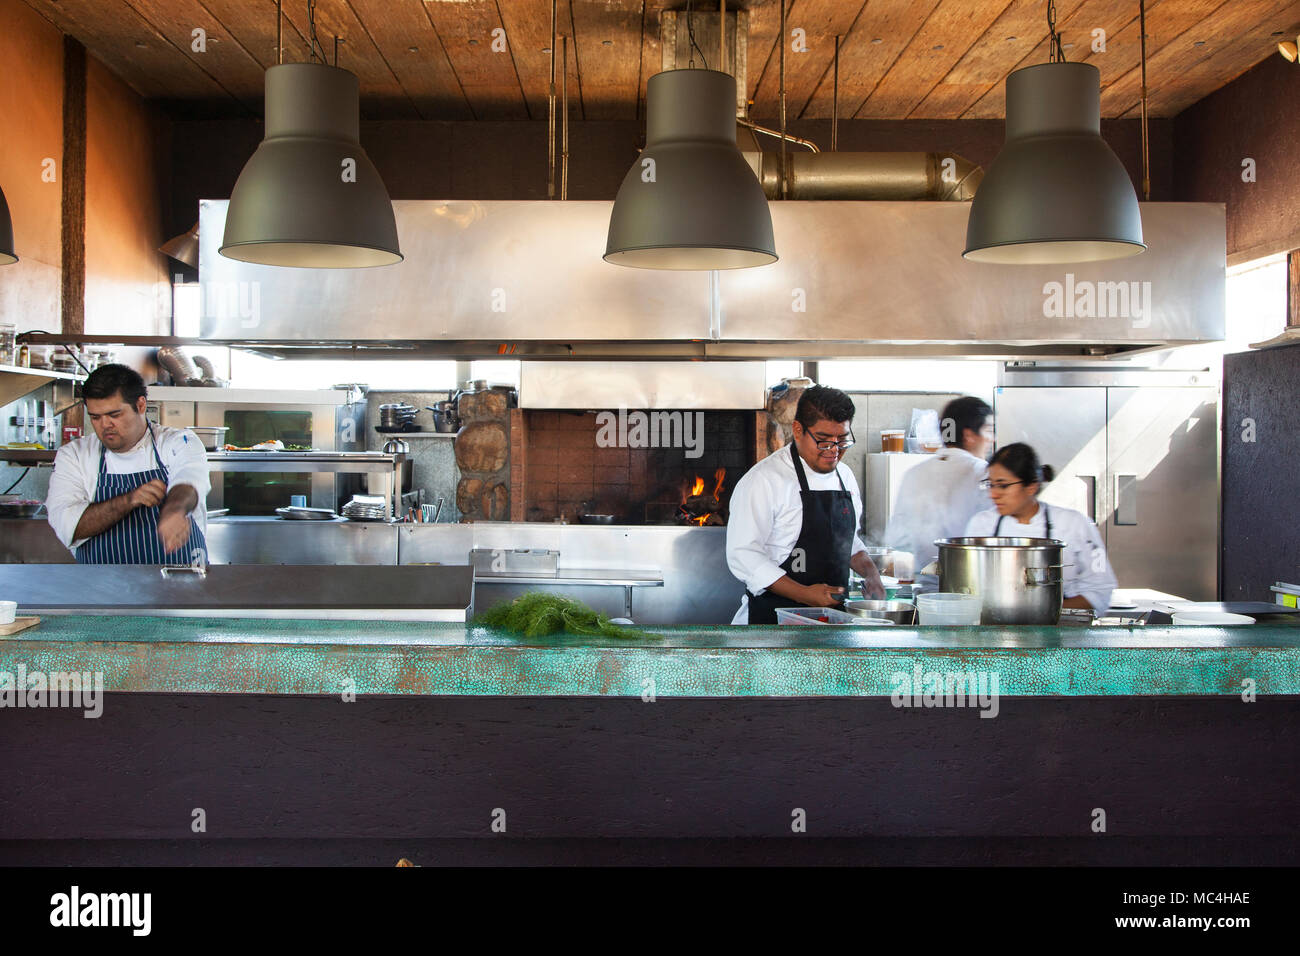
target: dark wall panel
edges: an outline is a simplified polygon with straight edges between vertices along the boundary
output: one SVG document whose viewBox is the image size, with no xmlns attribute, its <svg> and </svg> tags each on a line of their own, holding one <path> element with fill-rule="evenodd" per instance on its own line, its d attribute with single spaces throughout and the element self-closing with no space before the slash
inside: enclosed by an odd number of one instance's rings
<svg viewBox="0 0 1300 956">
<path fill-rule="evenodd" d="M 1224 361 L 1224 418 L 1222 486 L 1222 594 L 1224 600 L 1273 600 L 1269 587 L 1278 580 L 1300 584 L 1300 520 L 1297 516 L 1300 494 L 1300 345 L 1226 354 Z"/>
<path fill-rule="evenodd" d="M 1178 115 L 1173 122 L 1178 200 L 1227 203 L 1227 254 L 1247 259 L 1300 247 L 1300 179 L 1296 176 L 1297 146 L 1300 142 L 1300 110 L 1295 109 L 1300 93 L 1300 67 L 1272 54 L 1251 70 Z M 1256 160 L 1256 182 L 1247 183 L 1242 180 L 1243 158 Z"/>
</svg>

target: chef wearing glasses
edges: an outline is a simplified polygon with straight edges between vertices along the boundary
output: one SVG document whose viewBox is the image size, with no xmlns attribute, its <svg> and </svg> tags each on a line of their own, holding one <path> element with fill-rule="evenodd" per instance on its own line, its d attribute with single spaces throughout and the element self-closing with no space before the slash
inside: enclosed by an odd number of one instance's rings
<svg viewBox="0 0 1300 956">
<path fill-rule="evenodd" d="M 855 478 L 841 460 L 843 451 L 854 443 L 850 427 L 855 407 L 847 394 L 834 388 L 815 386 L 801 394 L 792 428 L 794 440 L 753 467 L 737 482 L 730 500 L 726 547 L 728 567 L 747 589 L 732 624 L 776 624 L 776 607 L 827 607 L 839 605 L 845 600 L 850 568 L 862 575 L 868 597 L 885 597 L 878 572 L 857 533 L 863 511 Z"/>
<path fill-rule="evenodd" d="M 1073 509 L 1038 501 L 1038 494 L 1043 484 L 1051 481 L 1055 473 L 1050 465 L 1043 465 L 1032 447 L 1023 443 L 1014 443 L 999 449 L 990 462 L 986 482 L 994 507 L 974 515 L 964 533 L 969 537 L 1054 538 L 1065 545 L 1062 554 L 1064 607 L 1105 612 L 1109 607 L 1112 593 L 1118 584 L 1096 525 L 1084 514 Z"/>
</svg>

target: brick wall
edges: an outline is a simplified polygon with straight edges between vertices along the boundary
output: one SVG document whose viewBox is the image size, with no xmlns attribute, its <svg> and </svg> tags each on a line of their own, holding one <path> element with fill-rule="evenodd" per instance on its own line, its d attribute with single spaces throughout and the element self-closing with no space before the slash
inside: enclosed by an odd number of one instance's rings
<svg viewBox="0 0 1300 956">
<path fill-rule="evenodd" d="M 705 412 L 705 453 L 697 459 L 687 459 L 681 448 L 601 447 L 597 441 L 599 431 L 596 412 L 515 410 L 511 419 L 511 520 L 553 521 L 562 516 L 573 522 L 582 511 L 615 515 L 615 522 L 636 524 L 665 520 L 672 507 L 653 509 L 647 518 L 647 501 L 675 502 L 682 480 L 699 473 L 712 488 L 716 466 L 728 466 L 728 489 L 754 460 L 754 427 L 752 412 Z"/>
</svg>

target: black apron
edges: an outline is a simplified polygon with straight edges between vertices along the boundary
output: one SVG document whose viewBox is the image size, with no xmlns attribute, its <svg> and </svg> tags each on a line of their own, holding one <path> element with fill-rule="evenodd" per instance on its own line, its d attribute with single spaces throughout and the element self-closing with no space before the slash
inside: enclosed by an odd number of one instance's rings
<svg viewBox="0 0 1300 956">
<path fill-rule="evenodd" d="M 1050 511 L 1046 504 L 1040 504 L 1043 509 L 1045 518 L 1045 539 L 1052 539 L 1052 528 L 1050 516 Z M 1000 528 L 1005 515 L 999 515 L 994 531 L 994 537 L 999 537 Z"/>
<path fill-rule="evenodd" d="M 801 532 L 791 553 L 780 566 L 791 579 L 803 585 L 826 584 L 847 590 L 853 541 L 856 528 L 856 516 L 852 498 L 837 470 L 840 486 L 839 490 L 814 491 L 809 489 L 803 464 L 794 443 L 789 445 L 800 490 L 803 509 Z M 748 623 L 771 625 L 777 622 L 775 611 L 777 607 L 806 606 L 767 590 L 756 596 L 746 591 L 748 598 Z M 803 554 L 803 570 L 795 571 L 793 567 L 797 555 Z"/>
</svg>

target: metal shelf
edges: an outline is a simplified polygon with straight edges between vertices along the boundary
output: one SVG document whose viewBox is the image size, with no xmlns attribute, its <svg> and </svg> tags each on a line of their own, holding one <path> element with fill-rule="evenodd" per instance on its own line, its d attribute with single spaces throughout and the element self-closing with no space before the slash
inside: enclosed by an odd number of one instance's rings
<svg viewBox="0 0 1300 956">
<path fill-rule="evenodd" d="M 0 365 L 0 407 L 17 400 L 51 382 L 65 382 L 76 383 L 85 381 L 85 375 L 57 371 L 50 369 L 4 365 Z"/>
<path fill-rule="evenodd" d="M 408 432 L 392 431 L 375 430 L 388 438 L 397 438 L 401 439 L 416 438 L 430 438 L 453 439 L 457 438 L 457 432 L 443 432 L 421 431 Z"/>
<path fill-rule="evenodd" d="M 55 462 L 56 450 L 30 449 L 20 449 L 0 447 L 0 461 L 8 462 L 16 465 L 29 466 Z"/>
</svg>

